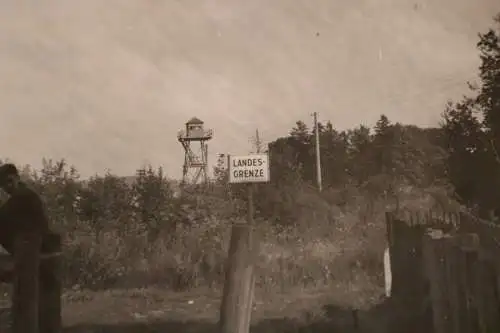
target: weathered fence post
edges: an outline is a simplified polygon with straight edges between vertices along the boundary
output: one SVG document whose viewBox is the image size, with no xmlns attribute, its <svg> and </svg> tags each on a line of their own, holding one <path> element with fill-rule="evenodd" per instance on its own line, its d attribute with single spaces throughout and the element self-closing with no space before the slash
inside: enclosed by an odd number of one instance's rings
<svg viewBox="0 0 500 333">
<path fill-rule="evenodd" d="M 470 273 L 471 263 L 467 261 L 469 255 L 478 251 L 479 244 L 477 235 L 468 233 L 466 234 L 461 234 L 445 237 L 445 247 L 444 251 L 446 266 L 446 275 L 448 291 L 448 302 L 450 306 L 450 314 L 454 333 L 467 333 L 474 332 L 477 326 L 473 313 L 475 311 L 471 305 Z"/>
<path fill-rule="evenodd" d="M 221 333 L 248 333 L 250 329 L 251 314 L 253 305 L 253 298 L 255 279 L 253 269 L 254 254 L 256 249 L 253 238 L 253 184 L 248 184 L 249 195 L 248 208 L 248 221 L 244 224 L 233 224 L 232 229 L 226 272 L 226 276 L 220 313 L 220 323 Z"/>
<path fill-rule="evenodd" d="M 448 290 L 447 295 L 450 313 L 451 326 L 453 330 L 452 333 L 461 333 L 464 329 L 465 318 L 461 315 L 463 312 L 464 297 L 463 292 L 463 287 L 461 281 L 461 277 L 464 271 L 462 258 L 463 256 L 458 239 L 454 237 L 447 236 L 442 239 L 443 244 L 444 272 L 444 276 L 446 280 L 446 285 Z"/>
<path fill-rule="evenodd" d="M 352 314 L 353 326 L 353 331 L 358 332 L 362 329 L 360 329 L 360 325 L 359 310 L 357 309 L 353 309 L 351 313 Z"/>
<path fill-rule="evenodd" d="M 14 253 L 13 295 L 12 298 L 12 333 L 39 333 L 39 318 L 38 309 L 40 252 L 42 241 L 40 235 L 34 234 L 26 234 L 15 238 Z"/>
<path fill-rule="evenodd" d="M 417 224 L 409 226 L 405 221 L 389 216 L 387 223 L 387 227 L 389 235 L 389 250 L 391 278 L 391 297 L 395 303 L 399 303 L 398 307 L 405 306 L 409 312 L 411 308 L 415 308 L 420 301 L 415 298 L 422 298 L 425 285 L 425 278 L 422 269 L 422 237 L 425 230 L 421 224 Z"/>
<path fill-rule="evenodd" d="M 463 233 L 461 238 L 462 264 L 463 269 L 460 275 L 462 278 L 462 286 L 464 297 L 462 311 L 459 315 L 463 319 L 462 328 L 462 332 L 473 333 L 480 333 L 479 302 L 476 286 L 477 275 L 478 273 L 476 270 L 479 258 L 479 239 L 477 235 L 469 233 Z"/>
<path fill-rule="evenodd" d="M 251 243 L 251 226 L 243 224 L 235 224 L 232 228 L 232 232 L 229 252 L 229 256 L 226 269 L 227 269 L 220 315 L 220 324 L 222 333 L 248 333 L 249 317 L 251 310 L 251 297 L 250 293 L 252 288 L 250 279 L 253 279 L 248 270 L 250 257 L 249 259 Z"/>
<path fill-rule="evenodd" d="M 61 289 L 61 266 L 62 262 L 61 243 L 61 238 L 59 234 L 48 234 L 43 243 L 40 266 L 40 291 L 38 307 L 39 311 L 39 327 L 40 333 L 57 333 L 61 332 Z"/>
<path fill-rule="evenodd" d="M 462 273 L 463 279 L 463 285 L 465 296 L 465 312 L 458 314 L 467 320 L 462 325 L 462 331 L 469 333 L 487 333 L 499 330 L 498 301 L 496 298 L 496 274 L 495 270 L 488 261 L 495 263 L 497 259 L 497 253 L 487 254 L 485 250 L 481 246 L 480 239 L 477 234 L 467 234 L 462 235 L 461 246 L 463 252 L 464 264 L 464 269 Z"/>
<path fill-rule="evenodd" d="M 447 284 L 445 272 L 445 242 L 443 241 L 444 235 L 442 231 L 438 230 L 431 230 L 423 236 L 423 255 L 427 276 L 429 283 L 430 295 L 432 306 L 434 329 L 434 333 L 447 333 L 452 332 L 449 303 L 447 301 L 448 297 L 447 288 Z"/>
<path fill-rule="evenodd" d="M 479 259 L 473 266 L 476 276 L 474 283 L 475 288 L 474 293 L 477 304 L 478 318 L 478 325 L 479 323 L 481 333 L 498 332 L 500 331 L 499 322 L 498 303 L 495 299 L 494 288 L 496 288 L 492 282 L 494 278 L 490 269 L 485 261 Z"/>
</svg>

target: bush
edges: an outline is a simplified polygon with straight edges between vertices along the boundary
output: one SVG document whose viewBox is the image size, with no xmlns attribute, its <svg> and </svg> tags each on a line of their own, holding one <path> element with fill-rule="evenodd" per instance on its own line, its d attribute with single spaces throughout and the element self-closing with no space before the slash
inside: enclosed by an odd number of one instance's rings
<svg viewBox="0 0 500 333">
<path fill-rule="evenodd" d="M 81 181 L 75 169 L 63 162 L 44 161 L 44 167 L 37 172 L 25 167 L 24 177 L 43 197 L 55 229 L 63 234 L 65 249 L 65 286 L 72 288 L 113 288 L 158 285 L 175 290 L 184 290 L 201 286 L 220 287 L 222 283 L 231 223 L 244 217 L 240 200 L 228 200 L 224 186 L 214 185 L 209 190 L 186 192 L 183 196 L 178 195 L 175 182 L 168 180 L 160 169 L 140 168 L 134 178 L 123 178 L 108 174 Z M 321 195 L 305 185 L 287 192 L 286 206 L 277 206 L 281 194 L 275 189 L 262 189 L 257 192 L 257 202 L 274 202 L 273 212 L 256 220 L 255 232 L 260 244 L 259 260 L 257 266 L 257 286 L 263 290 L 280 290 L 284 292 L 293 288 L 313 288 L 343 285 L 352 288 L 353 282 L 360 281 L 357 288 L 371 290 L 379 288 L 382 294 L 382 257 L 385 246 L 384 212 L 395 202 L 379 196 L 369 196 L 355 189 L 329 190 Z M 403 207 L 419 197 L 422 208 L 429 208 L 438 202 L 435 194 L 407 188 L 398 193 L 398 206 Z M 275 212 L 284 211 L 289 217 L 285 224 Z M 266 200 L 264 196 L 275 195 Z"/>
</svg>

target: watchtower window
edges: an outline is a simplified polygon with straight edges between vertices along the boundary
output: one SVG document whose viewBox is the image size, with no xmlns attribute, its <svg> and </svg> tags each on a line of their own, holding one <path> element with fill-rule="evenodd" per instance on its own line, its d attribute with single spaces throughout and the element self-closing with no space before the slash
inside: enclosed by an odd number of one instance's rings
<svg viewBox="0 0 500 333">
<path fill-rule="evenodd" d="M 188 125 L 188 130 L 192 130 L 197 131 L 195 130 L 200 130 L 202 129 L 202 125 L 198 124 L 192 124 Z"/>
<path fill-rule="evenodd" d="M 204 132 L 203 125 L 197 124 L 189 124 L 187 130 L 187 136 L 191 138 L 200 138 L 204 136 Z"/>
</svg>

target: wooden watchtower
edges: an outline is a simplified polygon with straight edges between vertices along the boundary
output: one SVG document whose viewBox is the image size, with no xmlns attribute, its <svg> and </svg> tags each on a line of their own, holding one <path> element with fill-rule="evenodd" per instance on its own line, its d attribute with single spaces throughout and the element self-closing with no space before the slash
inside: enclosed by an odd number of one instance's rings
<svg viewBox="0 0 500 333">
<path fill-rule="evenodd" d="M 185 154 L 183 166 L 183 175 L 182 184 L 191 184 L 208 183 L 208 147 L 207 142 L 212 138 L 214 132 L 210 129 L 204 129 L 204 122 L 193 116 L 185 125 L 185 129 L 180 131 L 178 134 L 178 140 L 184 148 Z"/>
</svg>

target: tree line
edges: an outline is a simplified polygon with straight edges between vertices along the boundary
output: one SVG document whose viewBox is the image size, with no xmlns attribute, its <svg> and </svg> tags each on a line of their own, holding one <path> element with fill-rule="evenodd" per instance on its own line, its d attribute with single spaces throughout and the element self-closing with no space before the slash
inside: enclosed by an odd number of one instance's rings
<svg viewBox="0 0 500 333">
<path fill-rule="evenodd" d="M 322 176 L 325 193 L 344 191 L 360 195 L 392 198 L 397 200 L 398 192 L 410 188 L 439 190 L 485 219 L 496 219 L 500 212 L 500 148 L 500 14 L 494 20 L 494 27 L 479 35 L 477 46 L 481 63 L 478 69 L 479 82 L 469 83 L 469 93 L 458 101 L 449 101 L 444 108 L 441 124 L 433 128 L 425 128 L 393 122 L 383 114 L 372 128 L 362 124 L 354 129 L 339 131 L 329 122 L 319 124 Z M 316 178 L 315 145 L 315 132 L 303 121 L 297 121 L 288 136 L 277 139 L 269 144 L 268 149 L 271 160 L 272 189 L 261 193 L 260 211 L 267 217 L 295 193 L 297 188 L 314 187 Z M 223 163 L 222 159 L 215 170 L 219 183 L 224 182 Z M 335 204 L 343 203 L 337 200 Z"/>
</svg>

